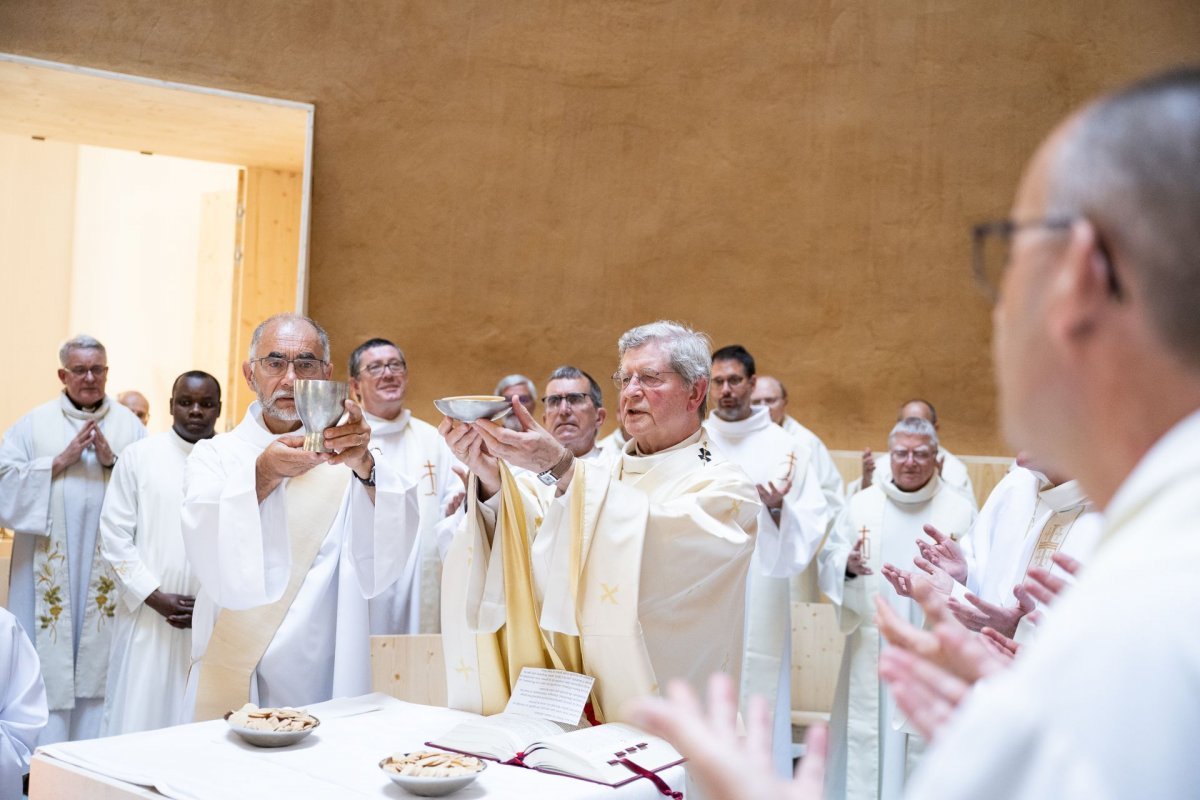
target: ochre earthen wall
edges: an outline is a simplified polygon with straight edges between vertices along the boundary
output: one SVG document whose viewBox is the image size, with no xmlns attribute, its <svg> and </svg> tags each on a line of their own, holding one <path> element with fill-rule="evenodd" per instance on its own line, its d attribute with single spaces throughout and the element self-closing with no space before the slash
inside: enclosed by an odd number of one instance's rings
<svg viewBox="0 0 1200 800">
<path fill-rule="evenodd" d="M 627 326 L 661 317 L 682 319 L 709 332 L 717 346 L 740 341 L 789 386 L 794 413 L 839 449 L 880 443 L 898 400 L 919 393 L 939 404 L 946 443 L 961 453 L 1001 453 L 990 369 L 988 308 L 968 276 L 970 223 L 1004 215 L 1023 161 L 1052 124 L 1082 100 L 1156 68 L 1195 58 L 1200 42 L 1200 5 L 1191 0 L 952 2 L 748 2 L 557 0 L 276 2 L 8 0 L 0 4 L 0 51 L 166 79 L 316 103 L 310 310 L 332 333 L 339 365 L 358 339 L 381 334 L 401 341 L 412 365 L 412 407 L 431 419 L 433 396 L 488 391 L 499 374 L 522 370 L 540 378 L 564 361 L 604 376 L 615 367 L 615 339 Z"/>
</svg>

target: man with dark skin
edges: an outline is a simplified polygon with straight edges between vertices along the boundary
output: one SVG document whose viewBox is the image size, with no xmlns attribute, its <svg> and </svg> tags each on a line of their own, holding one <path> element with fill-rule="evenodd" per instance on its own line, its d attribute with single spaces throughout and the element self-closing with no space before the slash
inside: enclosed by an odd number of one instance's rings
<svg viewBox="0 0 1200 800">
<path fill-rule="evenodd" d="M 168 405 L 173 419 L 172 430 L 151 436 L 127 448 L 115 469 L 100 520 L 101 554 L 111 566 L 118 587 L 111 663 L 109 668 L 103 736 L 163 727 L 184 721 L 181 705 L 190 658 L 192 617 L 197 583 L 184 552 L 179 516 L 185 466 L 195 442 L 212 438 L 221 412 L 220 386 L 210 374 L 191 370 L 176 378 Z"/>
</svg>

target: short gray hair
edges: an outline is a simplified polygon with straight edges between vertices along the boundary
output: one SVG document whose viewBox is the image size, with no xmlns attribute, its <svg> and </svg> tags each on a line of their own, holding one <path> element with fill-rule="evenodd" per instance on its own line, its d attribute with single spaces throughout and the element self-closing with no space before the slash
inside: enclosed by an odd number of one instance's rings
<svg viewBox="0 0 1200 800">
<path fill-rule="evenodd" d="M 1170 349 L 1194 369 L 1200 368 L 1200 315 L 1196 309 L 1200 294 L 1200 156 L 1200 68 L 1191 67 L 1155 76 L 1102 99 L 1085 109 L 1064 137 L 1050 169 L 1048 216 L 1084 217 L 1094 224 L 1111 260 L 1116 279 L 1145 297 L 1149 322 Z"/>
<path fill-rule="evenodd" d="M 564 365 L 555 369 L 548 378 L 547 385 L 547 392 L 549 382 L 556 380 L 565 380 L 584 379 L 588 384 L 588 394 L 597 409 L 602 408 L 602 393 L 600 385 L 591 375 L 571 365 Z"/>
<path fill-rule="evenodd" d="M 897 422 L 892 429 L 888 437 L 888 445 L 890 450 L 897 435 L 907 435 L 928 437 L 935 450 L 939 445 L 937 432 L 932 423 L 920 417 L 908 417 Z"/>
<path fill-rule="evenodd" d="M 511 374 L 503 378 L 498 382 L 494 391 L 494 395 L 500 395 L 505 388 L 517 384 L 526 384 L 529 388 L 531 397 L 537 399 L 537 392 L 536 385 L 532 380 L 525 376 L 520 374 Z"/>
<path fill-rule="evenodd" d="M 305 323 L 312 327 L 318 336 L 322 350 L 322 359 L 329 363 L 331 359 L 331 354 L 329 337 L 326 331 L 313 319 L 304 315 L 288 312 L 273 315 L 262 322 L 255 328 L 251 338 L 248 354 L 248 361 L 256 358 L 257 348 L 266 329 L 273 324 L 291 322 Z"/>
<path fill-rule="evenodd" d="M 618 356 L 623 357 L 627 351 L 657 342 L 667 350 L 672 369 L 679 374 L 688 387 L 694 386 L 701 379 L 707 380 L 711 374 L 711 340 L 705 335 L 673 321 L 662 320 L 632 328 L 621 336 L 618 343 Z"/>
<path fill-rule="evenodd" d="M 69 339 L 61 345 L 58 354 L 61 366 L 65 368 L 72 350 L 81 349 L 94 349 L 98 350 L 107 357 L 106 349 L 103 344 L 93 337 L 86 334 L 80 334 Z"/>
</svg>

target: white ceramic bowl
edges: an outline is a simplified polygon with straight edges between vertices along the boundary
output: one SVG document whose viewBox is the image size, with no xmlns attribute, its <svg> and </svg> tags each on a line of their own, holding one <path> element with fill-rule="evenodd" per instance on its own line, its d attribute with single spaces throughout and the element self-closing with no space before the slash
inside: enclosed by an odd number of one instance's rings
<svg viewBox="0 0 1200 800">
<path fill-rule="evenodd" d="M 427 797 L 434 797 L 447 795 L 460 790 L 472 783 L 487 767 L 486 761 L 480 760 L 482 767 L 479 771 L 466 775 L 442 777 L 421 777 L 401 775 L 383 768 L 391 759 L 391 755 L 382 759 L 379 763 L 380 770 L 394 783 L 412 794 Z"/>
<path fill-rule="evenodd" d="M 307 737 L 320 725 L 320 721 L 314 717 L 315 724 L 305 730 L 281 732 L 251 729 L 242 727 L 229 723 L 230 728 L 244 740 L 250 744 L 259 747 L 285 747 L 296 743 Z M 223 716 L 228 721 L 232 711 Z"/>
<path fill-rule="evenodd" d="M 494 421 L 502 418 L 512 411 L 510 401 L 500 396 L 454 396 L 435 400 L 434 404 L 438 411 L 450 418 L 465 422 L 471 422 L 486 418 Z"/>
</svg>

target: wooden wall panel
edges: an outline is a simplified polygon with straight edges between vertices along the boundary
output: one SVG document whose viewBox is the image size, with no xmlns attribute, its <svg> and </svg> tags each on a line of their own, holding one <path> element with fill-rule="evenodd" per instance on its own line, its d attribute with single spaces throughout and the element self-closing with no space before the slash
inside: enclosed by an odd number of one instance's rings
<svg viewBox="0 0 1200 800">
<path fill-rule="evenodd" d="M 263 319 L 274 314 L 295 309 L 302 181 L 301 173 L 251 167 L 243 171 L 240 189 L 243 210 L 239 217 L 238 234 L 239 249 L 234 266 L 234 307 L 230 362 L 233 370 L 226 409 L 236 424 L 254 398 L 241 373 L 241 364 L 246 359 L 253 330 Z"/>
<path fill-rule="evenodd" d="M 309 309 L 331 331 L 339 364 L 358 341 L 374 334 L 397 338 L 410 356 L 414 413 L 430 418 L 435 395 L 489 390 L 497 376 L 517 370 L 541 376 L 564 361 L 604 375 L 614 368 L 616 338 L 627 326 L 658 317 L 679 317 L 709 331 L 718 345 L 740 341 L 789 386 L 794 413 L 840 449 L 882 439 L 898 400 L 919 393 L 938 403 L 945 442 L 957 453 L 1001 454 L 990 371 L 988 307 L 970 283 L 968 225 L 1005 214 L 1023 162 L 1052 124 L 1084 99 L 1153 69 L 1195 58 L 1200 32 L 1200 5 L 1191 0 L 1014 0 L 1010 2 L 819 0 L 815 2 L 574 0 L 327 3 L 317 0 L 276 3 L 19 0 L 0 4 L 0 50 L 90 66 L 316 103 Z"/>
</svg>

